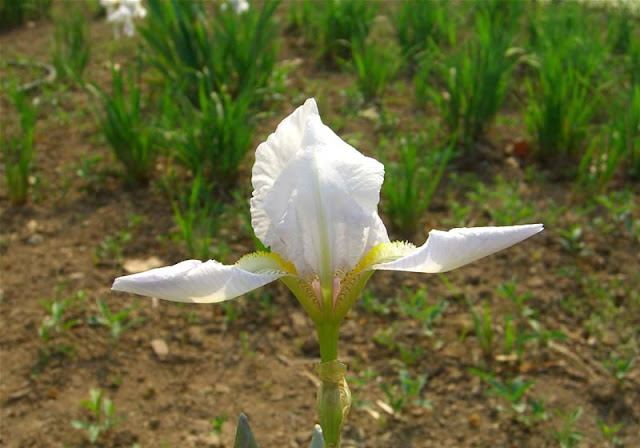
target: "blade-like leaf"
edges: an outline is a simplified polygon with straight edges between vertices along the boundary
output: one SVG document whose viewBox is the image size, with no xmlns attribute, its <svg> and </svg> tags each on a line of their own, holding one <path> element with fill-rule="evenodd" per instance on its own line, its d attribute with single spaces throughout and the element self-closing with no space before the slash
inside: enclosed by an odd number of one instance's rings
<svg viewBox="0 0 640 448">
<path fill-rule="evenodd" d="M 324 448 L 324 441 L 321 426 L 316 424 L 314 428 L 313 435 L 311 441 L 310 448 Z"/>
<path fill-rule="evenodd" d="M 259 448 L 250 428 L 247 416 L 242 412 L 239 417 L 235 440 L 234 444 L 234 448 Z"/>
</svg>

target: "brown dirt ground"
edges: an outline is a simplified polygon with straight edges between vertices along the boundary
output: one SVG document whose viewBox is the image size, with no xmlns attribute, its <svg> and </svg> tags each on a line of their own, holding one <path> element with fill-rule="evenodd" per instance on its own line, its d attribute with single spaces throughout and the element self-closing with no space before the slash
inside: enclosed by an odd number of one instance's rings
<svg viewBox="0 0 640 448">
<path fill-rule="evenodd" d="M 245 411 L 263 447 L 307 447 L 315 415 L 314 365 L 319 357 L 313 325 L 283 285 L 271 285 L 227 306 L 183 306 L 110 292 L 111 281 L 124 272 L 118 263 L 94 265 L 94 252 L 101 240 L 126 228 L 129 215 L 143 216 L 143 223 L 133 231 L 133 241 L 124 247 L 124 259 L 158 257 L 168 265 L 186 258 L 184 248 L 165 237 L 174 229 L 170 205 L 154 187 L 129 192 L 108 174 L 103 185 L 89 187 L 75 173 L 83 156 L 101 154 L 104 166 L 116 167 L 86 107 L 87 99 L 81 90 L 69 87 L 43 94 L 36 139 L 38 183 L 34 200 L 19 209 L 9 205 L 3 181 L 0 187 L 0 444 L 9 447 L 61 447 L 90 446 L 83 433 L 71 427 L 70 420 L 89 418 L 78 402 L 87 398 L 90 388 L 101 388 L 115 403 L 116 413 L 127 415 L 98 445 L 106 447 L 203 447 L 232 446 L 235 416 Z M 355 377 L 371 365 L 378 375 L 361 387 L 351 382 L 355 404 L 344 431 L 344 447 L 532 447 L 557 446 L 549 431 L 562 423 L 553 413 L 548 421 L 525 424 L 497 407 L 506 403 L 484 394 L 486 387 L 468 368 L 484 365 L 464 298 L 468 297 L 479 306 L 486 299 L 495 317 L 494 326 L 500 339 L 502 316 L 511 309 L 495 292 L 498 285 L 516 275 L 520 292 L 532 291 L 531 307 L 537 309 L 544 327 L 565 332 L 567 339 L 550 347 L 530 347 L 521 364 L 493 360 L 493 369 L 503 377 L 521 375 L 536 382 L 526 396 L 546 399 L 547 408 L 568 412 L 580 407 L 585 411 L 575 428 L 585 434 L 581 447 L 606 446 L 595 423 L 596 416 L 611 424 L 622 422 L 624 446 L 640 446 L 640 374 L 637 363 L 623 386 L 618 387 L 599 362 L 618 346 L 636 337 L 640 318 L 627 318 L 622 330 L 610 321 L 597 338 L 560 305 L 563 297 L 582 294 L 574 278 L 558 273 L 563 268 L 574 267 L 606 284 L 616 277 L 637 286 L 638 242 L 624 233 L 599 234 L 591 230 L 584 235 L 592 255 L 577 257 L 561 250 L 557 232 L 547 224 L 546 232 L 505 252 L 446 275 L 455 289 L 448 289 L 439 277 L 378 272 L 368 286 L 376 298 L 389 304 L 391 312 L 381 317 L 357 305 L 342 326 L 340 352 Z M 409 406 L 401 415 L 388 415 L 376 402 L 385 398 L 379 384 L 397 382 L 399 354 L 374 341 L 374 335 L 394 327 L 396 342 L 424 351 L 409 371 L 429 376 L 422 396 L 433 403 L 433 410 Z M 75 348 L 73 356 L 55 357 L 38 373 L 38 328 L 46 314 L 38 299 L 52 298 L 57 286 L 65 297 L 83 289 L 87 300 L 73 308 L 72 316 L 81 322 L 60 341 Z M 305 63 L 290 75 L 298 100 L 314 94 L 328 120 L 340 114 L 345 99 L 339 92 L 351 84 L 348 76 Z M 0 36 L 0 59 L 23 57 L 48 59 L 54 26 L 44 21 Z M 432 304 L 442 296 L 450 303 L 432 336 L 425 336 L 418 322 L 398 313 L 396 297 L 404 296 L 399 285 L 413 291 L 425 286 Z M 96 21 L 92 24 L 93 56 L 86 78 L 108 81 L 107 55 L 124 63 L 135 42 L 112 42 L 110 26 Z M 543 222 L 549 198 L 568 208 L 554 225 L 561 228 L 576 219 L 571 210 L 579 204 L 567 184 L 529 183 L 525 194 Z M 97 313 L 96 299 L 104 299 L 113 310 L 137 303 L 134 315 L 145 320 L 123 333 L 118 344 L 111 344 L 106 329 L 89 325 L 86 320 Z M 358 136 L 363 152 L 373 154 L 375 130 L 366 118 L 346 123 L 338 132 Z M 257 128 L 254 145 L 263 140 L 292 106 L 281 102 Z M 441 227 L 448 211 L 445 199 L 438 199 L 415 242 L 421 243 L 429 228 Z M 231 222 L 223 236 L 231 247 L 230 262 L 253 248 L 247 231 L 233 239 Z M 522 168 L 509 168 L 500 149 L 491 146 L 498 154 L 486 169 L 523 179 Z M 396 94 L 388 103 L 396 113 L 413 114 L 411 103 Z M 309 57 L 292 37 L 281 58 Z M 210 436 L 212 417 L 228 414 L 221 436 Z M 161 358 L 155 355 L 150 341 L 165 340 L 170 353 Z M 633 313 L 639 310 L 622 291 L 618 305 Z M 469 218 L 477 225 L 490 225 L 485 215 Z M 249 159 L 239 184 L 248 185 Z M 3 118 L 9 113 L 3 98 Z M 511 128 L 505 135 L 519 134 Z"/>
</svg>

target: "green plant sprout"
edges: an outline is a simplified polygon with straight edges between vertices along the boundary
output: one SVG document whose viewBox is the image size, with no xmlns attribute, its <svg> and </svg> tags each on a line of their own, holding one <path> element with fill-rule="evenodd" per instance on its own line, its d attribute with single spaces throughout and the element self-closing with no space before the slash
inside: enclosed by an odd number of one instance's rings
<svg viewBox="0 0 640 448">
<path fill-rule="evenodd" d="M 76 8 L 70 12 L 70 16 L 64 18 L 56 23 L 56 27 L 54 37 L 53 64 L 59 77 L 80 80 L 89 60 L 90 48 L 89 31 L 82 11 Z"/>
<path fill-rule="evenodd" d="M 395 338 L 397 331 L 396 325 L 392 323 L 392 325 L 386 328 L 381 328 L 377 330 L 373 337 L 373 341 L 378 344 L 385 347 L 390 351 L 395 351 L 397 347 L 397 343 L 395 342 Z"/>
<path fill-rule="evenodd" d="M 597 416 L 596 422 L 600 430 L 603 437 L 607 443 L 607 446 L 604 448 L 609 448 L 622 447 L 624 444 L 623 440 L 617 435 L 623 427 L 623 423 L 618 423 L 611 426 L 607 425 L 605 421 L 598 417 Z"/>
<path fill-rule="evenodd" d="M 115 425 L 124 420 L 127 416 L 115 416 L 115 408 L 112 401 L 109 398 L 103 397 L 103 391 L 96 389 L 90 389 L 90 399 L 81 401 L 80 404 L 91 412 L 91 421 L 72 420 L 71 424 L 74 428 L 86 431 L 89 440 L 92 446 L 96 446 L 98 439 L 108 433 Z"/>
<path fill-rule="evenodd" d="M 107 235 L 99 244 L 93 253 L 93 262 L 95 266 L 107 265 L 110 266 L 120 266 L 124 260 L 124 246 L 132 240 L 134 232 L 144 220 L 144 217 L 137 215 L 129 215 L 128 218 L 126 229 L 120 231 L 114 235 Z"/>
<path fill-rule="evenodd" d="M 68 308 L 78 302 L 83 302 L 85 299 L 85 293 L 81 289 L 75 295 L 62 300 L 55 299 L 49 300 L 40 300 L 41 304 L 49 314 L 43 320 L 41 325 L 38 329 L 38 334 L 42 342 L 46 343 L 50 341 L 54 336 L 63 334 L 80 323 L 78 319 L 65 319 L 65 312 Z"/>
<path fill-rule="evenodd" d="M 523 317 L 530 317 L 536 312 L 532 309 L 524 304 L 528 301 L 533 297 L 532 291 L 527 291 L 521 294 L 517 294 L 517 280 L 514 276 L 509 282 L 505 282 L 499 285 L 496 291 L 502 297 L 506 298 L 516 306 L 518 316 Z"/>
<path fill-rule="evenodd" d="M 365 101 L 369 101 L 380 100 L 387 89 L 390 82 L 393 80 L 403 63 L 402 59 L 393 48 L 383 43 L 366 41 L 357 38 L 351 42 L 352 63 L 357 77 L 357 85 Z"/>
<path fill-rule="evenodd" d="M 475 17 L 476 38 L 466 42 L 462 51 L 447 63 L 442 75 L 445 80 L 447 94 L 439 96 L 436 100 L 443 118 L 452 134 L 460 135 L 465 143 L 466 151 L 470 153 L 470 144 L 482 137 L 497 114 L 505 98 L 510 81 L 511 73 L 515 64 L 517 52 L 510 46 L 515 32 L 515 27 L 505 15 L 500 23 L 494 23 L 496 19 L 487 11 L 480 11 Z"/>
<path fill-rule="evenodd" d="M 583 412 L 581 407 L 578 407 L 575 411 L 568 413 L 564 413 L 560 411 L 556 411 L 556 413 L 562 421 L 562 424 L 560 428 L 554 428 L 551 433 L 554 438 L 556 439 L 560 448 L 574 448 L 579 446 L 580 442 L 585 435 L 575 429 L 575 425 L 580 418 Z"/>
<path fill-rule="evenodd" d="M 445 299 L 441 299 L 436 303 L 432 305 L 428 305 L 427 292 L 424 288 L 418 289 L 415 293 L 411 293 L 405 288 L 408 298 L 399 302 L 399 311 L 407 316 L 417 320 L 421 323 L 424 333 L 428 336 L 433 336 L 433 324 L 440 318 L 447 307 L 448 303 Z"/>
<path fill-rule="evenodd" d="M 6 121 L 3 119 L 0 129 L 0 147 L 4 160 L 5 181 L 10 202 L 15 205 L 23 205 L 27 200 L 35 155 L 34 140 L 34 134 L 37 116 L 37 108 L 27 95 L 24 90 L 13 84 L 10 88 L 10 98 L 19 116 L 20 134 L 12 136 L 8 135 L 6 129 Z"/>
<path fill-rule="evenodd" d="M 495 337 L 492 323 L 491 312 L 488 303 L 484 300 L 482 314 L 476 311 L 471 301 L 467 299 L 468 308 L 472 318 L 474 329 L 474 333 L 479 343 L 486 362 L 490 364 L 492 363 L 494 352 L 494 341 Z"/>
<path fill-rule="evenodd" d="M 204 74 L 200 79 L 199 99 L 197 107 L 185 101 L 179 113 L 174 113 L 178 118 L 173 125 L 182 129 L 170 143 L 177 158 L 195 176 L 201 175 L 206 182 L 216 185 L 221 190 L 229 189 L 236 181 L 239 167 L 249 147 L 253 134 L 254 120 L 250 111 L 254 98 L 252 93 L 241 92 L 234 99 L 227 92 L 217 93 L 207 93 Z"/>
<path fill-rule="evenodd" d="M 430 401 L 421 397 L 422 391 L 427 382 L 427 375 L 419 375 L 413 378 L 408 370 L 402 369 L 398 373 L 399 383 L 392 386 L 382 383 L 379 385 L 385 394 L 387 402 L 393 411 L 394 415 L 398 415 L 408 406 L 423 407 L 429 409 L 433 407 Z"/>
<path fill-rule="evenodd" d="M 53 356 L 72 356 L 75 352 L 74 344 L 64 343 L 61 340 L 70 330 L 81 323 L 78 319 L 71 319 L 67 317 L 67 311 L 76 304 L 84 302 L 85 298 L 85 291 L 78 291 L 76 294 L 64 299 L 57 297 L 58 293 L 56 290 L 56 298 L 48 300 L 41 300 L 40 303 L 48 314 L 43 320 L 41 324 L 38 328 L 38 335 L 42 344 L 38 347 L 38 364 L 36 369 L 36 373 L 42 371 L 49 363 Z"/>
<path fill-rule="evenodd" d="M 633 357 L 628 358 L 624 358 L 619 356 L 615 353 L 611 353 L 609 359 L 602 360 L 602 363 L 607 370 L 615 379 L 618 385 L 618 386 L 622 386 L 625 381 L 627 376 L 634 364 L 635 360 Z"/>
<path fill-rule="evenodd" d="M 205 91 L 207 96 L 213 92 L 220 94 L 226 91 L 231 97 L 230 103 L 240 95 L 254 98 L 256 105 L 268 93 L 278 51 L 277 31 L 274 14 L 279 2 L 275 1 L 265 1 L 262 9 L 252 8 L 238 15 L 230 7 L 225 11 L 218 11 L 212 24 L 208 20 L 210 15 L 203 1 L 174 1 L 148 0 L 149 13 L 146 22 L 139 30 L 149 49 L 151 63 L 160 71 L 168 84 L 175 86 L 187 96 L 194 105 L 201 107 L 199 102 L 202 98 L 199 93 L 202 78 L 206 82 Z"/>
<path fill-rule="evenodd" d="M 52 0 L 24 0 L 16 2 L 2 2 L 0 5 L 0 31 L 5 31 L 17 26 L 21 25 L 28 20 L 41 19 L 39 18 L 49 17 L 51 8 Z"/>
<path fill-rule="evenodd" d="M 385 316 L 391 314 L 391 307 L 387 304 L 382 302 L 375 296 L 373 291 L 369 290 L 364 290 L 361 297 L 360 306 L 365 312 L 381 316 Z"/>
<path fill-rule="evenodd" d="M 578 256 L 587 256 L 591 251 L 583 240 L 583 229 L 581 225 L 576 223 L 565 229 L 559 228 L 558 232 L 560 236 L 560 243 L 564 250 L 573 255 Z"/>
<path fill-rule="evenodd" d="M 449 161 L 453 155 L 455 138 L 444 144 L 436 145 L 432 138 L 422 134 L 413 135 L 409 134 L 400 139 L 398 151 L 400 156 L 398 160 L 387 160 L 387 170 L 386 175 L 389 182 L 382 187 L 386 200 L 382 202 L 382 207 L 390 221 L 393 229 L 402 237 L 409 239 L 413 237 L 419 227 L 421 218 L 427 211 Z M 429 151 L 425 153 L 427 147 Z"/>
<path fill-rule="evenodd" d="M 535 209 L 532 205 L 523 198 L 520 192 L 520 183 L 507 181 L 501 174 L 495 177 L 494 185 L 488 186 L 481 182 L 477 182 L 472 190 L 467 193 L 467 198 L 486 214 L 491 217 L 491 221 L 497 225 L 503 225 L 508 222 L 520 222 L 529 220 L 534 218 L 536 214 Z"/>
<path fill-rule="evenodd" d="M 422 358 L 423 352 L 423 348 L 419 346 L 414 348 L 407 346 L 403 344 L 398 344 L 397 346 L 401 359 L 403 363 L 409 366 L 413 365 Z"/>
<path fill-rule="evenodd" d="M 212 435 L 220 435 L 222 432 L 222 427 L 224 423 L 228 420 L 228 416 L 225 412 L 211 419 L 210 421 L 212 425 L 211 432 Z"/>
<path fill-rule="evenodd" d="M 96 113 L 99 119 L 101 129 L 116 158 L 122 165 L 124 169 L 124 179 L 127 184 L 134 186 L 146 185 L 150 181 L 154 171 L 157 154 L 158 138 L 157 134 L 148 121 L 143 111 L 141 83 L 141 59 L 136 64 L 137 74 L 130 69 L 126 78 L 122 73 L 122 69 L 118 66 L 111 66 L 112 84 L 109 94 L 94 83 L 86 86 L 87 90 L 101 103 L 102 109 Z"/>
<path fill-rule="evenodd" d="M 378 373 L 372 366 L 367 366 L 361 374 L 357 376 L 349 376 L 348 379 L 349 383 L 353 385 L 356 388 L 363 388 L 372 380 L 378 377 Z"/>
<path fill-rule="evenodd" d="M 404 0 L 399 9 L 394 23 L 398 42 L 403 50 L 404 56 L 411 64 L 415 64 L 421 55 L 427 52 L 429 48 L 437 47 L 455 42 L 455 21 L 451 19 L 453 11 L 448 3 L 436 1 L 418 1 Z"/>
<path fill-rule="evenodd" d="M 321 2 L 315 2 L 311 0 L 303 0 L 292 5 L 290 19 L 292 26 L 302 32 L 306 41 L 316 49 L 316 58 L 337 65 L 341 61 L 349 59 L 351 47 L 350 43 L 357 41 L 364 42 L 368 35 L 372 22 L 376 16 L 377 4 L 361 0 L 344 1 L 336 0 L 329 0 Z"/>
<path fill-rule="evenodd" d="M 489 387 L 486 391 L 486 395 L 498 397 L 506 401 L 512 410 L 519 414 L 524 413 L 527 408 L 527 404 L 524 399 L 524 395 L 531 386 L 535 383 L 530 380 L 525 381 L 522 377 L 517 377 L 503 382 L 492 373 L 485 372 L 479 369 L 471 368 L 470 372 L 480 378 L 487 383 Z"/>
<path fill-rule="evenodd" d="M 117 343 L 122 333 L 126 330 L 132 327 L 143 320 L 143 318 L 131 318 L 129 317 L 132 311 L 137 307 L 137 302 L 128 307 L 116 313 L 111 311 L 103 300 L 98 299 L 97 304 L 100 315 L 96 316 L 91 316 L 88 320 L 89 325 L 100 325 L 109 329 L 111 338 L 113 344 Z"/>
<path fill-rule="evenodd" d="M 179 237 L 185 244 L 189 256 L 204 259 L 214 258 L 225 260 L 229 248 L 220 242 L 215 250 L 213 246 L 214 240 L 213 235 L 218 235 L 224 218 L 225 205 L 217 199 L 199 171 L 198 171 L 191 183 L 190 190 L 182 192 L 177 200 L 172 201 L 174 219 L 179 229 Z"/>
</svg>

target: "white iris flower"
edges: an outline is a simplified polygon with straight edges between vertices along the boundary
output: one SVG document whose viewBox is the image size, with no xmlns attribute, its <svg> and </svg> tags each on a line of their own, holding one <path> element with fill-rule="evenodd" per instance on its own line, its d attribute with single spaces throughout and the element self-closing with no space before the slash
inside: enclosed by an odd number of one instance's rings
<svg viewBox="0 0 640 448">
<path fill-rule="evenodd" d="M 103 7 L 105 7 L 107 14 L 107 22 L 114 23 L 114 34 L 117 39 L 119 36 L 119 30 L 118 25 L 122 24 L 124 34 L 130 37 L 134 35 L 135 30 L 133 22 L 133 18 L 145 18 L 147 11 L 141 4 L 141 0 L 101 0 L 100 2 Z"/>
<path fill-rule="evenodd" d="M 432 230 L 426 243 L 420 247 L 404 242 L 391 242 L 376 210 L 385 169 L 381 163 L 362 154 L 341 139 L 328 127 L 322 123 L 315 100 L 310 99 L 280 123 L 275 132 L 257 148 L 252 175 L 253 194 L 251 200 L 252 225 L 257 236 L 272 253 L 257 252 L 245 256 L 233 265 L 224 265 L 216 261 L 187 260 L 175 265 L 117 278 L 112 289 L 181 302 L 210 303 L 232 299 L 280 278 L 290 288 L 316 324 L 325 323 L 338 324 L 352 305 L 375 270 L 387 270 L 435 273 L 450 271 L 513 245 L 543 230 L 543 224 L 494 227 L 459 228 L 448 231 Z"/>
<path fill-rule="evenodd" d="M 230 5 L 234 12 L 239 15 L 249 10 L 250 6 L 248 0 L 228 0 L 227 2 L 222 4 L 221 8 L 223 11 L 227 9 L 228 5 Z"/>
</svg>

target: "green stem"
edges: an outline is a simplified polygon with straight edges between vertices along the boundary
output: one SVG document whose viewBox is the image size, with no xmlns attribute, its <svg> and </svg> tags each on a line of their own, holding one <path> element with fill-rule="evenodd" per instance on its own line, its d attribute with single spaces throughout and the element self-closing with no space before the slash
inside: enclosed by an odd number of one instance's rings
<svg viewBox="0 0 640 448">
<path fill-rule="evenodd" d="M 320 386 L 318 397 L 318 413 L 320 421 L 324 434 L 324 448 L 340 448 L 340 435 L 343 417 L 343 406 L 341 398 L 340 384 L 335 379 L 329 380 L 321 376 L 322 382 Z M 318 323 L 317 328 L 322 364 L 336 362 L 337 364 L 339 324 L 333 323 Z"/>
<path fill-rule="evenodd" d="M 323 363 L 339 359 L 338 358 L 338 346 L 339 324 L 325 323 L 317 324 L 317 329 L 321 358 Z"/>
</svg>

